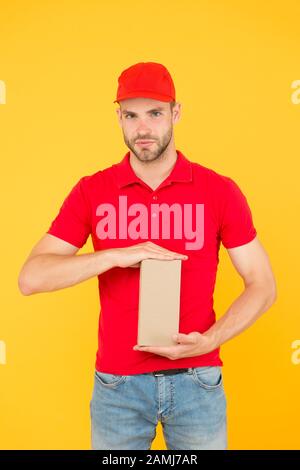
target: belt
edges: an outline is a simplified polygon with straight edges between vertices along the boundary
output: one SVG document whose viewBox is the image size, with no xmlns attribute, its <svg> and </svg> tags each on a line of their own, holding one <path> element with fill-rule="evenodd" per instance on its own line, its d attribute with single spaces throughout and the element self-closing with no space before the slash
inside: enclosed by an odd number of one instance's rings
<svg viewBox="0 0 300 470">
<path fill-rule="evenodd" d="M 169 375 L 177 374 L 186 372 L 190 369 L 188 368 L 179 368 L 175 369 L 170 369 L 154 371 L 152 373 L 154 376 Z"/>
</svg>

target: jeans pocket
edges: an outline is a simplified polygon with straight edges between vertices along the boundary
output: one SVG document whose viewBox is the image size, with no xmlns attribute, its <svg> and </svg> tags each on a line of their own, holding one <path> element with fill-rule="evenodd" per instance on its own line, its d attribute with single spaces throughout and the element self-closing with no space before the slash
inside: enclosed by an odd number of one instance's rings
<svg viewBox="0 0 300 470">
<path fill-rule="evenodd" d="M 221 388 L 223 384 L 223 378 L 222 371 L 220 366 L 207 366 L 203 367 L 196 367 L 192 369 L 192 375 L 191 375 L 195 382 L 203 388 L 207 390 L 215 390 Z"/>
<path fill-rule="evenodd" d="M 115 388 L 125 381 L 126 380 L 128 376 L 124 375 L 113 374 L 107 373 L 102 372 L 95 369 L 95 377 L 98 383 L 99 383 L 103 386 L 109 388 Z"/>
</svg>

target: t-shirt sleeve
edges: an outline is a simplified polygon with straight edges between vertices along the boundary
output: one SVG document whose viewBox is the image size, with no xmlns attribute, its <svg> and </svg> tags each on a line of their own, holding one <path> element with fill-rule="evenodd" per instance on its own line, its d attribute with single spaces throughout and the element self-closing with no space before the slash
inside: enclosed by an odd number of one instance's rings
<svg viewBox="0 0 300 470">
<path fill-rule="evenodd" d="M 88 237 L 91 232 L 91 215 L 89 203 L 84 188 L 84 182 L 86 177 L 82 177 L 73 187 L 63 202 L 56 217 L 52 222 L 47 232 L 48 233 L 72 244 L 79 248 L 81 248 L 86 242 Z"/>
<path fill-rule="evenodd" d="M 254 226 L 252 214 L 247 199 L 235 181 L 228 177 L 225 177 L 226 183 L 223 196 L 222 194 L 222 209 L 220 229 L 220 238 L 225 248 L 232 248 L 243 245 L 253 240 L 257 234 L 256 228 Z"/>
</svg>

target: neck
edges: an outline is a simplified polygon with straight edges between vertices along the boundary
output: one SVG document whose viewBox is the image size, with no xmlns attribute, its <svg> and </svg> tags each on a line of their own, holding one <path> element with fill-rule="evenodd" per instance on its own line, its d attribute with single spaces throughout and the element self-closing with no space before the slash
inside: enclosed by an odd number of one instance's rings
<svg viewBox="0 0 300 470">
<path fill-rule="evenodd" d="M 177 158 L 177 153 L 175 148 L 171 149 L 167 149 L 156 159 L 152 161 L 148 161 L 142 162 L 130 151 L 130 163 L 133 170 L 137 176 L 151 186 L 152 185 L 158 186 L 171 172 L 176 162 Z"/>
</svg>

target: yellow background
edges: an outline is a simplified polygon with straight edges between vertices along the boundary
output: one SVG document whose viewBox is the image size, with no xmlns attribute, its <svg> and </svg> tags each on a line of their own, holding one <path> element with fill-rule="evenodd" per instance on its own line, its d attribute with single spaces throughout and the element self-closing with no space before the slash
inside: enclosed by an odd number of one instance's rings
<svg viewBox="0 0 300 470">
<path fill-rule="evenodd" d="M 231 177 L 238 183 L 248 199 L 259 237 L 269 254 L 278 284 L 278 300 L 251 328 L 222 346 L 224 385 L 228 402 L 228 433 L 230 449 L 300 449 L 299 421 L 300 353 L 293 353 L 292 342 L 300 339 L 299 271 L 299 148 L 300 92 L 292 88 L 292 83 L 300 78 L 300 7 L 298 1 L 140 1 L 0 1 L 0 79 L 6 84 L 6 104 L 0 105 L 1 203 L 1 299 L 0 340 L 6 344 L 6 363 L 0 364 L 0 445 L 2 449 L 90 449 L 90 427 L 89 404 L 91 397 L 96 349 L 99 306 L 96 277 L 71 288 L 25 297 L 18 291 L 17 280 L 21 266 L 32 247 L 44 234 L 66 195 L 78 179 L 119 161 L 127 151 L 115 112 L 117 78 L 123 69 L 139 61 L 155 61 L 165 64 L 174 79 L 178 100 L 182 105 L 181 121 L 175 126 L 175 145 L 190 159 Z M 242 280 L 235 271 L 225 249 L 221 247 L 219 271 L 214 299 L 217 316 L 221 316 L 243 289 Z M 166 449 L 160 423 L 151 449 Z M 93 248 L 90 238 L 81 252 L 91 252 Z"/>
</svg>

